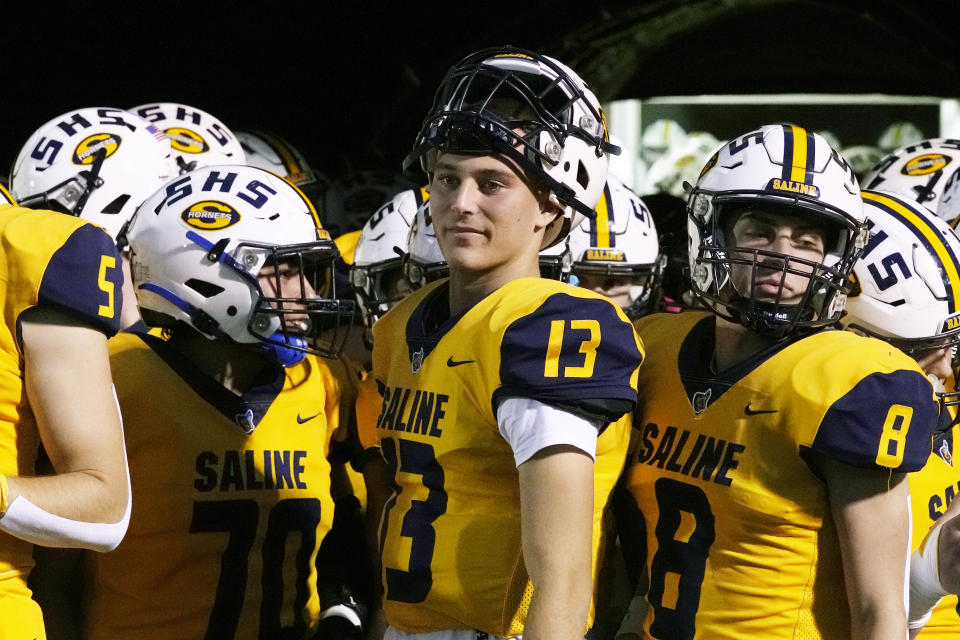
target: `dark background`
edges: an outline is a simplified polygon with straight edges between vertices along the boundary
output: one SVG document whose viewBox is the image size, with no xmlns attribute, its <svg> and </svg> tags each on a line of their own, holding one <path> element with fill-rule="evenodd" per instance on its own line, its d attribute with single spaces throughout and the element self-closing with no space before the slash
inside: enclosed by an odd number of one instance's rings
<svg viewBox="0 0 960 640">
<path fill-rule="evenodd" d="M 607 1 L 573 3 L 395 3 L 380 7 L 358 2 L 222 4 L 183 2 L 87 7 L 64 5 L 7 24 L 2 94 L 6 127 L 0 143 L 0 162 L 9 167 L 23 143 L 38 126 L 69 109 L 91 106 L 127 107 L 154 101 L 181 102 L 207 110 L 232 128 L 273 129 L 298 147 L 316 167 L 333 177 L 351 170 L 374 168 L 398 169 L 447 66 L 479 47 L 509 43 L 555 55 L 577 70 L 603 99 L 713 93 L 813 92 L 953 96 L 960 94 L 958 15 L 952 0 L 827 2 L 786 0 Z M 857 113 L 837 117 L 857 119 Z"/>
</svg>

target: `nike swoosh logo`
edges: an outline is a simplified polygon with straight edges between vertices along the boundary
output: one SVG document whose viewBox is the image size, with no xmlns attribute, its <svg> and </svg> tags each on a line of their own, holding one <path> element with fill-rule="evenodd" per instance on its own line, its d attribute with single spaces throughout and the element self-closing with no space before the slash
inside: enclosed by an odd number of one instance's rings
<svg viewBox="0 0 960 640">
<path fill-rule="evenodd" d="M 299 424 L 303 424 L 311 420 L 319 415 L 319 413 L 318 413 L 311 416 L 305 418 L 301 418 L 301 417 L 298 413 L 297 418 L 298 425 Z"/>
<path fill-rule="evenodd" d="M 449 357 L 447 363 L 447 367 L 454 367 L 466 364 L 476 362 L 473 360 L 454 361 L 452 357 Z"/>
<path fill-rule="evenodd" d="M 779 410 L 755 410 L 751 409 L 750 402 L 745 406 L 744 411 L 746 415 L 753 415 L 775 413 Z"/>
</svg>

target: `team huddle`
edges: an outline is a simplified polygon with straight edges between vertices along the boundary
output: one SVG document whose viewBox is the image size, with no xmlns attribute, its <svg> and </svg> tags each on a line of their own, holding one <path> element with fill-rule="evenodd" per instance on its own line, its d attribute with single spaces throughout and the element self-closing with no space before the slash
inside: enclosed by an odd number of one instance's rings
<svg viewBox="0 0 960 640">
<path fill-rule="evenodd" d="M 210 113 L 177 103 L 75 109 L 46 122 L 24 145 L 0 194 L 0 303 L 0 640 L 50 638 L 479 640 L 489 638 L 625 640 L 953 638 L 960 632 L 960 506 L 952 505 L 960 484 L 952 458 L 957 427 L 960 306 L 960 141 L 935 137 L 898 148 L 858 178 L 836 146 L 798 124 L 766 124 L 719 144 L 683 193 L 683 221 L 668 242 L 659 213 L 609 171 L 616 154 L 599 101 L 575 71 L 551 57 L 503 46 L 476 52 L 450 67 L 398 176 L 373 171 L 327 181 L 286 140 L 262 130 L 231 130 Z"/>
</svg>

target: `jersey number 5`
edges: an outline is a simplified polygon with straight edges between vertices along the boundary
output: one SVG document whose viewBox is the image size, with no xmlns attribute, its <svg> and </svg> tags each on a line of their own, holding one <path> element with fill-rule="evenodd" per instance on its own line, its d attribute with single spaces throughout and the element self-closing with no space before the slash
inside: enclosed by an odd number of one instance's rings
<svg viewBox="0 0 960 640">
<path fill-rule="evenodd" d="M 107 294 L 107 305 L 99 305 L 98 310 L 99 315 L 108 318 L 113 318 L 115 314 L 114 302 L 115 290 L 115 284 L 106 277 L 107 269 L 112 269 L 116 268 L 116 258 L 109 255 L 102 255 L 101 258 L 98 277 L 98 286 L 103 292 Z"/>
<path fill-rule="evenodd" d="M 590 378 L 593 374 L 596 357 L 596 352 L 601 340 L 601 332 L 600 323 L 594 319 L 569 320 L 571 330 L 580 332 L 585 331 L 589 332 L 589 337 L 581 341 L 579 351 L 585 356 L 580 366 L 563 366 L 563 378 Z M 548 343 L 544 371 L 544 378 L 555 378 L 560 376 L 560 358 L 563 348 L 566 320 L 552 320 Z"/>
</svg>

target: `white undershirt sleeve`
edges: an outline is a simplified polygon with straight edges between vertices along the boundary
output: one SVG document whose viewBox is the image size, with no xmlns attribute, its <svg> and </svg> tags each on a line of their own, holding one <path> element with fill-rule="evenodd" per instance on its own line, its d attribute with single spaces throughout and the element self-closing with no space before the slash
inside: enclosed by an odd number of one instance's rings
<svg viewBox="0 0 960 640">
<path fill-rule="evenodd" d="M 35 505 L 23 495 L 17 496 L 10 504 L 0 519 L 0 530 L 31 543 L 48 547 L 69 548 L 82 548 L 103 552 L 111 551 L 117 547 L 122 540 L 128 527 L 132 503 L 129 469 L 125 461 L 127 492 L 127 501 L 124 515 L 120 521 L 115 523 L 91 523 L 72 520 L 49 512 Z M 117 403 L 116 389 L 113 389 L 114 399 Z M 116 408 L 119 414 L 119 402 Z"/>
<path fill-rule="evenodd" d="M 518 466 L 546 447 L 556 445 L 568 445 L 578 448 L 595 460 L 597 438 L 601 425 L 585 418 L 530 398 L 517 398 L 505 399 L 497 408 L 497 420 L 500 433 L 512 448 L 514 454 L 515 462 Z"/>
</svg>

